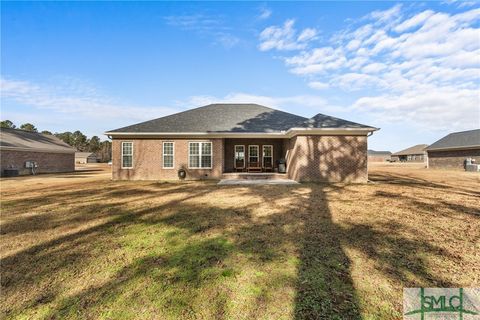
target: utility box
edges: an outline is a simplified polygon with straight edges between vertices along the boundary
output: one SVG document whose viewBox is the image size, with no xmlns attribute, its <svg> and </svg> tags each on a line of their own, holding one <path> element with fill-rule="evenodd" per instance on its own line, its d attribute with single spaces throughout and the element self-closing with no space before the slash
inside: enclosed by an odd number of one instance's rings
<svg viewBox="0 0 480 320">
<path fill-rule="evenodd" d="M 38 166 L 37 162 L 35 161 L 26 161 L 25 164 L 25 168 L 37 168 Z"/>
</svg>

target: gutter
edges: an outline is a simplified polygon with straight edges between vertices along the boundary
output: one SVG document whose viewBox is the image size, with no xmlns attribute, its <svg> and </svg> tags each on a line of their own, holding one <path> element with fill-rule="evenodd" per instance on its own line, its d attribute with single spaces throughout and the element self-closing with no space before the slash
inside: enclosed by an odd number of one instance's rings
<svg viewBox="0 0 480 320">
<path fill-rule="evenodd" d="M 380 128 L 369 127 L 367 128 L 292 128 L 286 131 L 276 132 L 266 132 L 262 133 L 252 132 L 105 132 L 104 134 L 112 138 L 116 136 L 118 137 L 123 136 L 130 137 L 134 136 L 151 137 L 169 136 L 188 137 L 196 136 L 217 137 L 227 138 L 230 137 L 254 138 L 256 137 L 260 138 L 264 137 L 279 138 L 290 138 L 297 135 L 307 134 L 310 135 L 362 135 L 371 136 L 374 131 L 380 130 Z"/>
</svg>

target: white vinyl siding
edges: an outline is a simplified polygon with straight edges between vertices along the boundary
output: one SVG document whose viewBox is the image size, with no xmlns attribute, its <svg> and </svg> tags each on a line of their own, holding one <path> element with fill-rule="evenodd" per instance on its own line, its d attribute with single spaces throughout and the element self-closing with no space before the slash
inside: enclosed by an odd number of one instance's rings
<svg viewBox="0 0 480 320">
<path fill-rule="evenodd" d="M 133 168 L 133 143 L 131 142 L 122 142 L 121 148 L 122 164 L 122 168 L 124 169 L 128 169 Z"/>
<path fill-rule="evenodd" d="M 212 169 L 212 142 L 189 142 L 189 168 L 194 169 Z"/>
<path fill-rule="evenodd" d="M 174 167 L 174 142 L 163 142 L 163 168 L 166 169 L 173 169 Z"/>
</svg>

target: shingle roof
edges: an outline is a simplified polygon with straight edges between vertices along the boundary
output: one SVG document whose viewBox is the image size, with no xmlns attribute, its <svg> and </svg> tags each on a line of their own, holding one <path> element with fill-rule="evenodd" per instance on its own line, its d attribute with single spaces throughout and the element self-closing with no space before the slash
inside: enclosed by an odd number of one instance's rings
<svg viewBox="0 0 480 320">
<path fill-rule="evenodd" d="M 367 152 L 368 155 L 390 155 L 393 154 L 389 151 L 378 151 L 369 149 Z"/>
<path fill-rule="evenodd" d="M 473 130 L 458 132 L 451 133 L 430 145 L 426 150 L 444 149 L 461 148 L 465 148 L 480 147 L 480 129 L 475 129 L 477 130 Z"/>
<path fill-rule="evenodd" d="M 55 152 L 74 152 L 76 150 L 55 136 L 16 129 L 4 128 L 0 128 L 0 147 L 6 149 L 31 149 L 32 151 Z"/>
<path fill-rule="evenodd" d="M 80 158 L 86 158 L 92 155 L 92 156 L 96 156 L 96 154 L 91 152 L 75 152 L 75 157 Z"/>
<path fill-rule="evenodd" d="M 112 133 L 173 133 L 178 132 L 185 133 L 216 132 L 220 133 L 227 132 L 248 132 L 257 133 L 278 132 L 285 131 L 292 128 L 367 128 L 376 129 L 371 127 L 341 119 L 319 114 L 309 119 L 304 117 L 266 107 L 256 104 L 211 104 L 206 106 L 193 109 L 156 119 L 109 131 Z"/>
<path fill-rule="evenodd" d="M 400 151 L 396 152 L 392 154 L 393 156 L 406 155 L 410 155 L 423 154 L 425 149 L 428 145 L 426 144 L 419 144 Z"/>
</svg>

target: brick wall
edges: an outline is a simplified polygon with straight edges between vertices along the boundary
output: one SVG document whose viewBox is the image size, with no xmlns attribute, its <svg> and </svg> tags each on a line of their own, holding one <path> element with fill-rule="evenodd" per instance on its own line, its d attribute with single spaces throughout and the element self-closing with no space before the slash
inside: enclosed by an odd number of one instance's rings
<svg viewBox="0 0 480 320">
<path fill-rule="evenodd" d="M 220 179 L 223 172 L 223 158 L 224 154 L 223 145 L 223 139 L 114 139 L 112 142 L 112 178 L 115 180 L 161 180 L 178 179 L 177 171 L 181 168 L 187 170 L 187 179 Z M 193 141 L 204 142 L 212 142 L 212 169 L 188 169 L 188 143 Z M 121 169 L 121 141 L 129 141 L 133 142 L 133 169 Z M 163 169 L 162 156 L 162 143 L 167 141 L 174 142 L 174 169 Z"/>
<path fill-rule="evenodd" d="M 429 168 L 443 168 L 460 169 L 464 169 L 463 165 L 466 158 L 471 158 L 475 159 L 476 163 L 480 165 L 480 149 L 471 149 L 469 150 L 463 150 L 441 151 L 428 151 Z"/>
<path fill-rule="evenodd" d="M 367 165 L 367 136 L 297 136 L 290 139 L 287 145 L 288 152 L 287 159 L 287 171 L 290 178 L 299 181 L 317 181 L 340 182 L 366 182 L 368 178 Z"/>
<path fill-rule="evenodd" d="M 248 145 L 259 145 L 259 160 L 261 164 L 263 153 L 263 145 L 273 145 L 273 163 L 275 168 L 278 167 L 275 162 L 281 158 L 285 158 L 285 154 L 283 144 L 285 139 L 225 139 L 225 152 L 224 156 L 225 160 L 225 172 L 231 172 L 235 171 L 234 166 L 234 145 L 244 145 L 246 154 L 245 155 L 246 158 L 245 165 L 248 166 Z"/>
<path fill-rule="evenodd" d="M 36 169 L 36 173 L 48 173 L 67 172 L 71 172 L 75 170 L 75 158 L 74 153 L 59 153 L 37 152 L 23 151 L 3 150 L 0 152 L 1 164 L 1 172 L 2 176 L 5 169 L 13 167 L 19 170 L 19 175 L 26 175 L 31 174 L 31 169 L 25 168 L 25 161 L 36 161 L 38 165 Z"/>
<path fill-rule="evenodd" d="M 368 161 L 371 162 L 386 162 L 386 161 L 391 159 L 391 156 L 387 155 L 368 155 Z"/>
</svg>

